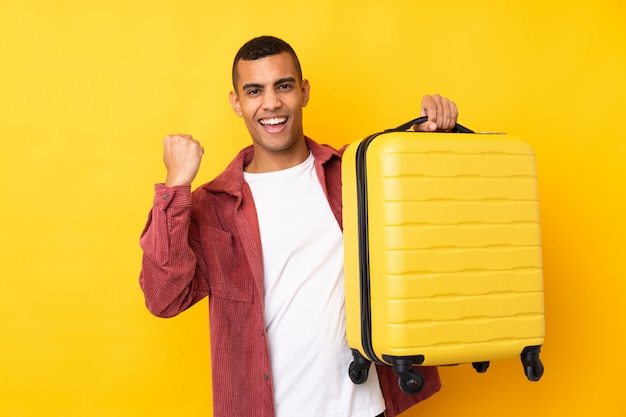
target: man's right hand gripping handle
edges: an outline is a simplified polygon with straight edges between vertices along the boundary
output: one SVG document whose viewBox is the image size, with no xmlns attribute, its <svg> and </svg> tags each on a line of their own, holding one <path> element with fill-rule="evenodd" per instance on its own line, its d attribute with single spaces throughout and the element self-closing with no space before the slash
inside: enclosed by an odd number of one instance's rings
<svg viewBox="0 0 626 417">
<path fill-rule="evenodd" d="M 184 134 L 173 134 L 165 137 L 163 143 L 164 152 L 163 157 L 164 162 L 167 169 L 167 175 L 165 185 L 169 187 L 180 185 L 187 185 L 191 184 L 197 174 L 204 151 L 204 149 L 197 140 L 193 139 L 192 135 Z"/>
</svg>

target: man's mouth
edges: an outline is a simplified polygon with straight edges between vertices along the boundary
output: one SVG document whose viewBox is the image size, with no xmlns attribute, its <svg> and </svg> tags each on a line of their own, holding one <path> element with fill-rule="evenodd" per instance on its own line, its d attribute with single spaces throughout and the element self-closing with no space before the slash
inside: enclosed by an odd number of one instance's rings
<svg viewBox="0 0 626 417">
<path fill-rule="evenodd" d="M 287 122 L 287 117 L 276 117 L 274 118 L 259 119 L 259 123 L 264 126 L 275 126 L 282 125 Z"/>
</svg>

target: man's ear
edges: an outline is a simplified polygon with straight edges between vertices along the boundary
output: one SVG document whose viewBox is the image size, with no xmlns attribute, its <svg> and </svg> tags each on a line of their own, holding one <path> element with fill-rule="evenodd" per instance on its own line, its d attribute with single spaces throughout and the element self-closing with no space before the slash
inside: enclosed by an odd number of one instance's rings
<svg viewBox="0 0 626 417">
<path fill-rule="evenodd" d="M 302 83 L 302 91 L 303 103 L 303 107 L 304 107 L 308 104 L 309 98 L 310 88 L 310 84 L 308 80 L 304 79 Z"/>
<path fill-rule="evenodd" d="M 238 95 L 235 91 L 231 91 L 229 97 L 233 111 L 240 117 L 244 116 L 243 115 L 241 108 L 241 106 Z"/>
</svg>

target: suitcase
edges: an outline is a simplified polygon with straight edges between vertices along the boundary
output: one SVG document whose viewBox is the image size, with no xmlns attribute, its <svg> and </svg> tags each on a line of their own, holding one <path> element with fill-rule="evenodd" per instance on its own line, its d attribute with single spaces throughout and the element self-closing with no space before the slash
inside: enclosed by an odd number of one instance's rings
<svg viewBox="0 0 626 417">
<path fill-rule="evenodd" d="M 406 131 L 410 126 L 428 120 L 419 118 L 392 129 L 374 134 L 347 147 L 343 156 L 342 176 L 347 338 L 354 357 L 348 371 L 353 383 L 362 383 L 367 379 L 370 362 L 393 367 L 403 392 L 414 394 L 423 389 L 424 379 L 419 366 L 472 364 L 477 372 L 485 372 L 492 360 L 520 356 L 526 377 L 537 382 L 544 373 L 539 355 L 544 338 L 544 307 L 541 244 L 538 197 L 534 152 L 526 142 L 504 134 L 479 134 L 457 124 L 453 133 L 430 133 Z"/>
</svg>

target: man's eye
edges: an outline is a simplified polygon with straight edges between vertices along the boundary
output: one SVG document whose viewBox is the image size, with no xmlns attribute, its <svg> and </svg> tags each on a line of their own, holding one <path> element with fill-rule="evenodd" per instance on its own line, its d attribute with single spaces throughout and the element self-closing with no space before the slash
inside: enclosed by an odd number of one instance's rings
<svg viewBox="0 0 626 417">
<path fill-rule="evenodd" d="M 281 90 L 287 90 L 292 88 L 293 87 L 289 84 L 282 84 L 277 87 Z"/>
<path fill-rule="evenodd" d="M 247 95 L 251 96 L 258 95 L 260 92 L 261 91 L 257 89 L 247 90 Z"/>
</svg>

